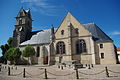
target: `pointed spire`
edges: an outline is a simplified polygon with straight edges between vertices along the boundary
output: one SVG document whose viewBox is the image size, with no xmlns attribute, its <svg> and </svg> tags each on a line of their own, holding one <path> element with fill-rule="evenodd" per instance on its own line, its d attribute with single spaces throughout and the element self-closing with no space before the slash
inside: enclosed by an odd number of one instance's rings
<svg viewBox="0 0 120 80">
<path fill-rule="evenodd" d="M 54 33 L 54 27 L 52 23 L 51 28 L 51 35 L 55 34 Z"/>
</svg>

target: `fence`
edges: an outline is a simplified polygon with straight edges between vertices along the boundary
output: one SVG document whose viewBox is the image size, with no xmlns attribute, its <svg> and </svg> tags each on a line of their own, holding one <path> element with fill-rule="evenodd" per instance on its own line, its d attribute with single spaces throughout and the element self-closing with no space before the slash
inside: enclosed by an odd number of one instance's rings
<svg viewBox="0 0 120 80">
<path fill-rule="evenodd" d="M 65 77 L 70 75 L 70 76 L 74 74 L 75 74 L 75 78 L 78 79 L 79 79 L 80 75 L 80 74 L 87 75 L 97 75 L 102 73 L 105 72 L 105 74 L 104 75 L 109 78 L 110 77 L 110 73 L 120 74 L 120 72 L 118 72 L 111 70 L 106 67 L 104 67 L 106 68 L 98 72 L 89 74 L 84 72 L 82 72 L 76 68 L 75 71 L 71 72 L 72 73 L 61 74 L 57 74 L 53 72 L 48 71 L 46 68 L 42 68 L 44 69 L 38 74 L 34 75 L 27 71 L 26 70 L 24 67 L 23 71 L 20 72 L 16 74 L 12 73 L 11 75 L 11 69 L 12 71 L 13 67 L 10 68 L 8 65 L 8 68 L 5 66 L 2 67 L 0 67 L 0 72 L 7 72 L 8 74 L 8 76 L 20 76 L 20 75 L 24 78 L 29 78 L 27 77 L 34 78 L 34 77 L 37 78 L 35 77 L 41 78 L 41 74 L 43 78 L 43 76 L 44 74 L 44 78 L 47 79 L 48 79 L 48 75 L 52 75 L 57 77 L 58 76 L 62 76 L 60 77 L 64 76 Z M 17 70 L 17 67 L 15 67 L 15 70 Z M 4 69 L 4 71 L 1 70 Z M 5 71 L 6 70 L 8 71 Z"/>
</svg>

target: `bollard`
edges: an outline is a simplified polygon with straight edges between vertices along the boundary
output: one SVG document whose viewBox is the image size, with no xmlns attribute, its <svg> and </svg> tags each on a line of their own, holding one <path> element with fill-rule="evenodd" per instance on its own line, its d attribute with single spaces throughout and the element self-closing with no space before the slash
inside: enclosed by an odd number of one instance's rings
<svg viewBox="0 0 120 80">
<path fill-rule="evenodd" d="M 75 71 L 76 69 L 76 79 L 79 79 L 78 70 L 76 67 Z"/>
<path fill-rule="evenodd" d="M 49 79 L 47 77 L 47 72 L 45 67 L 45 79 Z"/>
<path fill-rule="evenodd" d="M 92 63 L 91 65 L 92 69 L 94 67 Z"/>
<path fill-rule="evenodd" d="M 23 74 L 23 78 L 25 78 L 25 69 L 24 67 Z"/>
<path fill-rule="evenodd" d="M 10 67 L 8 65 L 8 76 L 10 76 Z"/>
<path fill-rule="evenodd" d="M 87 63 L 86 66 L 87 68 Z"/>
<path fill-rule="evenodd" d="M 88 69 L 91 69 L 90 64 L 88 65 Z"/>
<path fill-rule="evenodd" d="M 6 70 L 6 65 L 5 68 Z"/>
<path fill-rule="evenodd" d="M 17 70 L 17 65 L 15 69 Z"/>
<path fill-rule="evenodd" d="M 106 77 L 109 77 L 109 73 L 107 67 L 105 67 L 106 73 Z"/>
<path fill-rule="evenodd" d="M 58 65 L 58 68 L 60 68 L 60 65 Z"/>
<path fill-rule="evenodd" d="M 63 70 L 63 66 L 61 66 L 62 71 Z"/>
</svg>

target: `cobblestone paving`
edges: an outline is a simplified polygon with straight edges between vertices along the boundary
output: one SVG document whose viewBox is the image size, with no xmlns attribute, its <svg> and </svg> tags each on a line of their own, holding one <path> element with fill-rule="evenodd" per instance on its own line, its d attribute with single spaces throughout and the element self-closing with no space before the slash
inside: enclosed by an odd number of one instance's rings
<svg viewBox="0 0 120 80">
<path fill-rule="evenodd" d="M 70 67 L 66 66 L 68 67 L 63 67 L 63 70 L 57 66 L 56 65 L 52 66 L 42 66 L 38 65 L 30 66 L 18 66 L 10 65 L 10 76 L 8 76 L 8 66 L 6 65 L 3 65 L 1 70 L 0 73 L 0 80 L 46 80 L 45 77 L 45 69 L 46 67 L 47 75 L 48 80 L 120 80 L 120 64 L 117 64 L 117 65 L 94 65 L 94 67 L 90 69 L 88 69 L 88 67 L 83 68 L 79 69 L 78 68 L 79 79 L 76 79 L 76 70 L 73 69 L 75 68 Z M 109 77 L 106 77 L 106 72 L 105 67 L 107 66 L 108 69 Z M 25 78 L 23 78 L 23 71 L 25 67 Z M 17 71 L 16 69 L 17 66 Z M 4 67 L 6 66 L 6 68 Z"/>
</svg>

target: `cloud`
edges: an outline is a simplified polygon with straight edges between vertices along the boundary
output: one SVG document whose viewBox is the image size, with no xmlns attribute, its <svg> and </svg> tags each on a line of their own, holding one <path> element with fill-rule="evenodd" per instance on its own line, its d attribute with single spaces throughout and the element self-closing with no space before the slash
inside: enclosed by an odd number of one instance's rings
<svg viewBox="0 0 120 80">
<path fill-rule="evenodd" d="M 41 14 L 49 16 L 57 16 L 56 13 L 58 13 L 62 11 L 63 10 L 63 6 L 57 6 L 50 3 L 50 0 L 48 3 L 48 0 L 20 0 L 22 4 L 23 4 L 27 7 L 32 9 L 34 11 L 40 12 Z"/>
<path fill-rule="evenodd" d="M 111 33 L 109 34 L 111 35 L 120 35 L 120 31 L 115 31 Z"/>
</svg>

